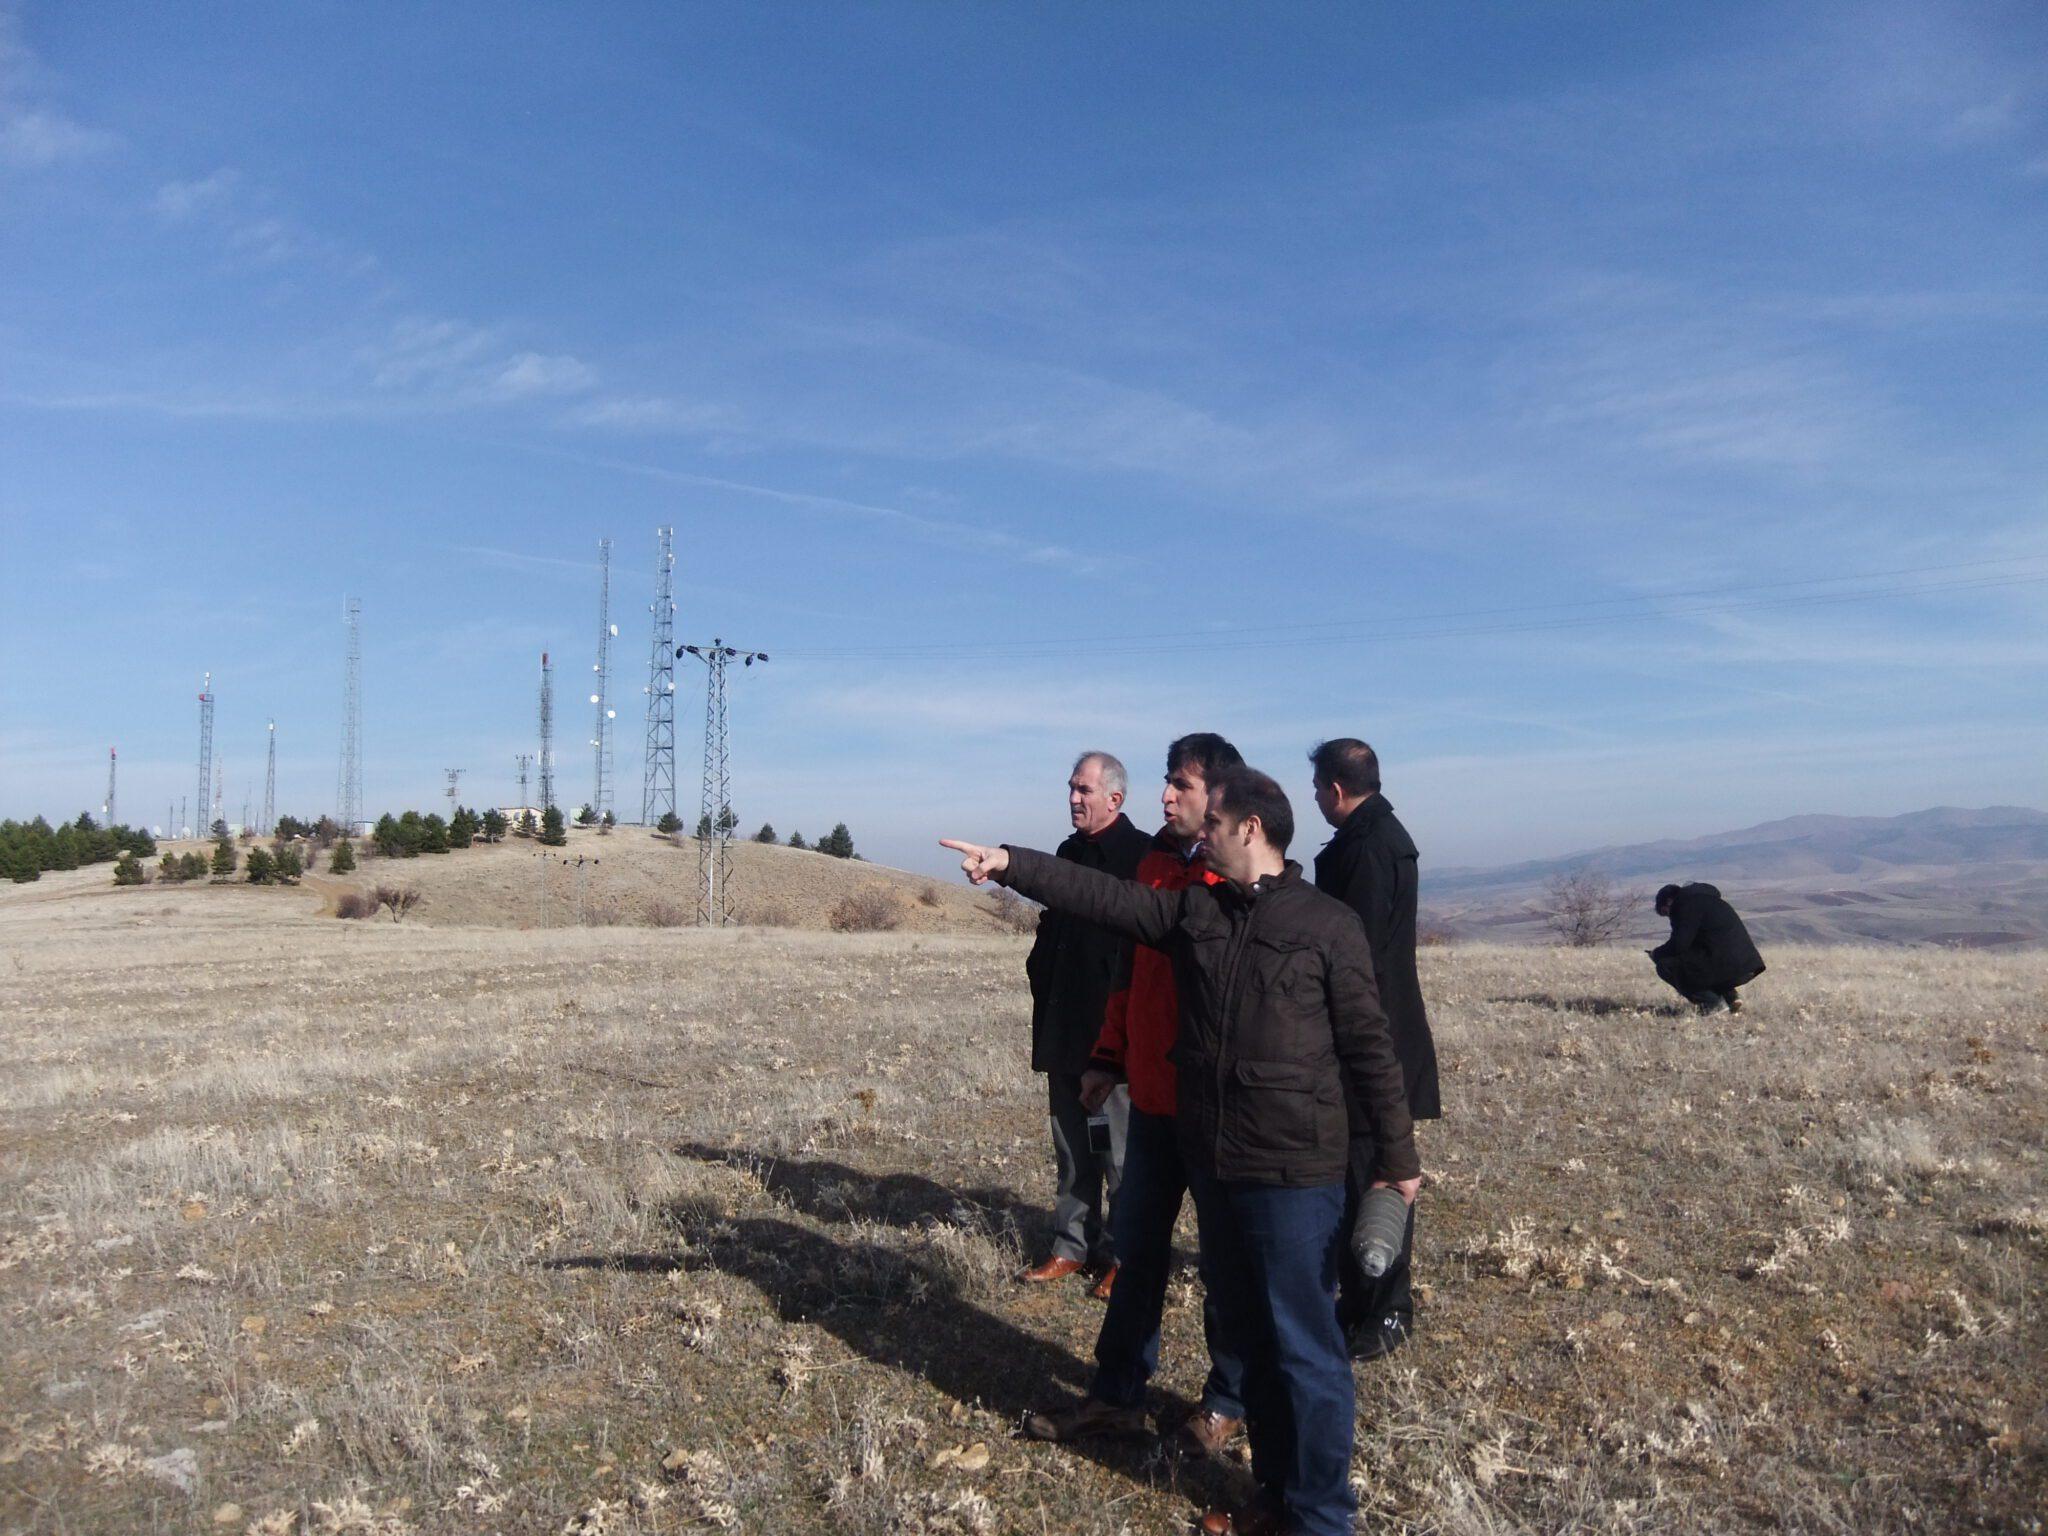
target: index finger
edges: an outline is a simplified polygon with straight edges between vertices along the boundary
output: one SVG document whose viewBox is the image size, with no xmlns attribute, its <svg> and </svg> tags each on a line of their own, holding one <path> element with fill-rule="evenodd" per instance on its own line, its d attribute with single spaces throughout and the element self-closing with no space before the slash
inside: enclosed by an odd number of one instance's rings
<svg viewBox="0 0 2048 1536">
<path fill-rule="evenodd" d="M 961 853 L 976 853 L 981 851 L 980 846 L 957 840 L 941 839 L 938 845 Z"/>
</svg>

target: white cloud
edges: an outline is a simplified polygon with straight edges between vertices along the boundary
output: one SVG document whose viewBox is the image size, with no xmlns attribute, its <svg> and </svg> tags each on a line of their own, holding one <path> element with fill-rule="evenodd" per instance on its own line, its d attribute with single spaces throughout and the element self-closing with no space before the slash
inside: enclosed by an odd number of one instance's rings
<svg viewBox="0 0 2048 1536">
<path fill-rule="evenodd" d="M 240 181 L 240 172 L 231 167 L 223 167 L 202 178 L 169 182 L 160 187 L 151 203 L 158 215 L 173 221 L 185 220 L 203 211 L 219 208 L 229 201 Z"/>
<path fill-rule="evenodd" d="M 597 381 L 596 371 L 575 357 L 567 355 L 548 356 L 524 351 L 507 361 L 495 377 L 494 392 L 505 399 L 577 393 L 594 387 Z"/>
<path fill-rule="evenodd" d="M 565 419 L 567 425 L 613 429 L 621 431 L 689 435 L 735 432 L 741 425 L 740 415 L 729 406 L 690 401 L 668 396 L 612 396 L 588 401 L 569 412 Z"/>
<path fill-rule="evenodd" d="M 114 135 L 82 125 L 52 110 L 13 110 L 0 117 L 0 163 L 28 169 L 40 169 L 93 156 L 119 143 Z"/>
</svg>

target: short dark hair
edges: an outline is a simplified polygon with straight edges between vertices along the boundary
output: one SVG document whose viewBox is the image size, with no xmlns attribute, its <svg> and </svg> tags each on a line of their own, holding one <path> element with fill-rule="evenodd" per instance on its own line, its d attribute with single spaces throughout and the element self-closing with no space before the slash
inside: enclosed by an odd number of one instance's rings
<svg viewBox="0 0 2048 1536">
<path fill-rule="evenodd" d="M 1192 767 L 1198 770 L 1205 782 L 1213 782 L 1220 772 L 1243 766 L 1244 761 L 1238 750 L 1226 739 L 1216 733 L 1198 732 L 1185 735 L 1170 743 L 1166 763 L 1166 773 L 1170 776 L 1182 767 Z"/>
<path fill-rule="evenodd" d="M 1251 816 L 1258 816 L 1267 841 L 1279 852 L 1284 854 L 1294 834 L 1294 818 L 1290 803 L 1279 783 L 1267 774 L 1240 764 L 1223 770 L 1208 782 L 1211 808 L 1240 822 Z"/>
<path fill-rule="evenodd" d="M 1318 743 L 1308 755 L 1316 775 L 1328 784 L 1334 785 L 1348 795 L 1360 795 L 1381 790 L 1381 778 L 1377 755 L 1369 744 L 1356 738 L 1335 738 Z"/>
<path fill-rule="evenodd" d="M 1671 905 L 1681 893 L 1681 886 L 1674 884 L 1666 884 L 1657 891 L 1653 905 L 1655 910 L 1661 915 L 1667 915 Z"/>
</svg>

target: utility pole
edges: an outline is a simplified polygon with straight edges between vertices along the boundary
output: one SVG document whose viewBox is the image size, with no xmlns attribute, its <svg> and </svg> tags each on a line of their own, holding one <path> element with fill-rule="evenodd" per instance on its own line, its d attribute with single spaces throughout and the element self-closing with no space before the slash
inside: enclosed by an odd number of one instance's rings
<svg viewBox="0 0 2048 1536">
<path fill-rule="evenodd" d="M 275 721 L 268 722 L 268 752 L 266 772 L 266 786 L 264 798 L 262 830 L 265 835 L 274 834 L 276 827 L 275 796 Z"/>
<path fill-rule="evenodd" d="M 673 526 L 658 528 L 658 564 L 656 597 L 649 609 L 653 617 L 653 637 L 647 698 L 645 757 L 641 822 L 650 827 L 676 811 L 674 699 L 674 673 Z"/>
<path fill-rule="evenodd" d="M 677 648 L 675 655 L 691 654 L 707 665 L 707 702 L 698 848 L 698 925 L 727 925 L 734 920 L 734 907 L 731 888 L 731 843 L 736 818 L 731 807 L 727 707 L 727 665 L 737 659 L 746 667 L 770 660 L 766 653 L 736 649 L 715 638 L 709 646 L 685 645 Z"/>
<path fill-rule="evenodd" d="M 540 806 L 543 813 L 554 806 L 552 673 L 549 655 L 543 651 L 541 658 L 541 677 L 539 707 L 540 746 L 539 755 Z"/>
<path fill-rule="evenodd" d="M 448 818 L 451 826 L 457 809 L 458 781 L 464 770 L 458 767 L 445 770 L 447 787 L 445 792 L 450 806 Z"/>
<path fill-rule="evenodd" d="M 362 814 L 362 787 L 360 723 L 361 703 L 360 598 L 344 598 L 346 637 L 342 745 L 337 789 L 338 815 L 345 836 L 355 836 Z"/>
<path fill-rule="evenodd" d="M 209 671 L 205 676 L 199 697 L 200 711 L 200 730 L 197 797 L 203 818 L 211 796 L 214 778 L 213 759 L 213 735 L 215 700 L 211 690 Z M 211 832 L 210 822 L 205 831 Z"/>
<path fill-rule="evenodd" d="M 108 827 L 115 825 L 117 813 L 116 788 L 116 775 L 117 753 L 115 748 L 109 747 L 109 769 L 106 796 L 102 809 L 103 824 Z"/>
<path fill-rule="evenodd" d="M 590 699 L 595 709 L 594 734 L 591 743 L 594 750 L 594 793 L 590 804 L 600 824 L 611 805 L 613 793 L 611 766 L 613 712 L 609 706 L 609 642 L 617 630 L 609 621 L 609 569 L 612 540 L 602 538 L 599 542 L 601 579 L 598 647 L 594 670 L 597 686 Z"/>
</svg>

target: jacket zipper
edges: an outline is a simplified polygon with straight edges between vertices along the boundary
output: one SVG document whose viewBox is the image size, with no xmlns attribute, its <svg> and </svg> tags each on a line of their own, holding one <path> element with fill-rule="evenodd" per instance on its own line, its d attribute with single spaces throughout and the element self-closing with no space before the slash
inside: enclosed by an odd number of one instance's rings
<svg viewBox="0 0 2048 1536">
<path fill-rule="evenodd" d="M 1248 903 L 1247 915 L 1232 942 L 1233 946 L 1227 957 L 1219 1018 L 1219 1033 L 1217 1056 L 1216 1102 L 1217 1110 L 1212 1161 L 1220 1171 L 1224 1091 L 1231 1056 L 1225 1048 L 1226 1039 L 1234 1039 L 1237 1008 L 1236 993 L 1237 974 L 1252 931 L 1260 916 L 1263 898 L 1255 898 Z"/>
</svg>

